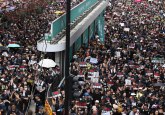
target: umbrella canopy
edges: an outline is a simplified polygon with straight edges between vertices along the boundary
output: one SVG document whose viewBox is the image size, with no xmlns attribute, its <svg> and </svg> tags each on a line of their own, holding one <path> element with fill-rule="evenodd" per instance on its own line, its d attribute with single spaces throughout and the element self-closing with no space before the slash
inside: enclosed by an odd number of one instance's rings
<svg viewBox="0 0 165 115">
<path fill-rule="evenodd" d="M 56 65 L 56 64 L 53 60 L 49 59 L 44 59 L 40 61 L 39 64 L 41 67 L 49 68 L 57 66 Z"/>
<path fill-rule="evenodd" d="M 55 14 L 63 14 L 65 12 L 61 11 L 56 11 Z"/>
<path fill-rule="evenodd" d="M 62 95 L 57 91 L 54 91 L 56 92 L 53 92 L 53 97 L 56 97 L 54 98 L 59 97 Z"/>
<path fill-rule="evenodd" d="M 6 47 L 11 48 L 19 48 L 21 46 L 18 44 L 10 44 Z"/>
<path fill-rule="evenodd" d="M 3 46 L 0 46 L 0 51 L 8 51 L 8 48 Z"/>
<path fill-rule="evenodd" d="M 153 86 L 157 86 L 162 87 L 160 86 L 165 86 L 165 83 L 154 83 Z"/>
<path fill-rule="evenodd" d="M 161 67 L 165 68 L 165 64 Z"/>
<path fill-rule="evenodd" d="M 154 57 L 157 58 L 163 58 L 165 57 L 159 54 L 158 54 Z"/>
</svg>

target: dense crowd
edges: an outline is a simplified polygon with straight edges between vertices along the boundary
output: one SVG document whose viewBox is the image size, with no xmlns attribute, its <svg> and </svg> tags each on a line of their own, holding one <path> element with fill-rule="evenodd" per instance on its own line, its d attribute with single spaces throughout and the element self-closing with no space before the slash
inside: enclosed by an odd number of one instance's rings
<svg viewBox="0 0 165 115">
<path fill-rule="evenodd" d="M 105 44 L 100 43 L 98 36 L 95 36 L 95 40 L 89 42 L 88 46 L 83 45 L 73 58 L 70 69 L 72 74 L 78 77 L 79 83 L 74 85 L 75 89 L 78 89 L 76 93 L 72 92 L 74 97 L 72 98 L 71 111 L 72 114 L 83 115 L 119 114 L 126 115 L 126 114 L 133 115 L 163 115 L 165 111 L 165 91 L 164 87 L 165 67 L 164 63 L 165 49 L 165 34 L 165 17 L 161 1 L 155 0 L 155 1 L 130 2 L 130 3 L 122 1 L 121 2 L 117 1 L 113 2 L 113 8 L 108 7 L 105 14 Z M 50 29 L 49 23 L 61 15 L 54 12 L 58 10 L 65 12 L 64 2 L 49 1 L 51 3 L 38 1 L 35 8 L 20 4 L 23 1 L 15 1 L 20 3 L 18 4 L 11 0 L 7 5 L 13 8 L 10 12 L 0 10 L 1 15 L 0 38 L 1 47 L 14 43 L 20 44 L 21 48 L 13 48 L 0 50 L 1 55 L 0 60 L 0 114 L 17 115 L 25 114 L 29 100 L 33 98 L 36 104 L 36 114 L 40 115 L 44 113 L 43 109 L 45 102 L 45 94 L 48 86 L 52 85 L 54 82 L 54 77 L 57 72 L 58 68 L 52 69 L 40 68 L 37 63 L 39 62 L 41 54 L 36 49 L 36 41 L 43 37 L 44 33 L 49 33 Z M 52 105 L 53 111 L 57 114 L 63 114 L 64 108 L 64 100 L 65 98 L 64 85 L 54 93 L 54 98 L 52 98 Z M 73 0 L 72 6 L 74 6 L 80 2 L 79 0 Z M 30 2 L 30 6 L 34 6 L 36 2 Z M 34 90 L 34 96 L 30 95 L 32 90 Z"/>
<path fill-rule="evenodd" d="M 88 46 L 84 45 L 80 49 L 74 56 L 71 65 L 70 69 L 72 74 L 76 76 L 73 78 L 79 82 L 73 84 L 73 89 L 76 91 L 71 91 L 72 95 L 71 109 L 70 111 L 72 115 L 134 115 L 164 115 L 165 113 L 165 64 L 164 66 L 165 60 L 165 18 L 163 9 L 161 1 L 158 0 L 150 1 L 133 2 L 128 0 L 129 1 L 116 1 L 112 4 L 114 8 L 108 7 L 105 14 L 105 40 L 104 44 L 99 42 L 99 38 L 96 34 L 95 39 L 89 42 Z M 65 97 L 64 86 L 62 86 L 56 93 L 56 97 L 52 99 L 53 105 L 53 111 L 58 115 L 62 115 L 64 108 L 64 101 Z"/>
<path fill-rule="evenodd" d="M 40 0 L 30 0 L 26 1 L 22 0 L 10 1 L 6 0 L 6 4 L 1 4 L 0 11 L 0 55 L 1 53 L 0 60 L 0 114 L 5 115 L 5 114 L 10 115 L 20 115 L 25 114 L 29 106 L 30 99 L 34 99 L 36 106 L 36 113 L 39 113 L 40 109 L 44 107 L 47 88 L 52 85 L 55 81 L 56 77 L 59 73 L 59 69 L 58 64 L 55 68 L 49 69 L 45 68 L 41 68 L 38 63 L 41 59 L 49 57 L 46 55 L 40 55 L 43 53 L 37 51 L 36 47 L 37 41 L 43 37 L 45 33 L 49 33 L 50 29 L 50 23 L 61 15 L 54 12 L 61 11 L 65 12 L 64 2 L 60 2 Z M 72 7 L 80 3 L 81 1 L 77 0 L 72 2 Z M 18 47 L 6 48 L 9 44 L 11 45 L 16 44 L 20 45 Z M 9 7 L 14 7 L 14 9 L 10 10 L 5 9 Z"/>
<path fill-rule="evenodd" d="M 0 27 L 1 36 L 3 37 L 2 42 L 5 42 L 2 44 L 6 45 L 6 42 L 10 39 L 20 42 L 24 47 L 34 46 L 35 48 L 36 44 L 36 40 L 37 40 L 41 39 L 44 35 L 45 33 L 49 33 L 50 31 L 50 26 L 51 22 L 60 16 L 64 13 L 65 13 L 65 7 L 64 2 L 57 2 L 50 0 L 46 2 L 43 0 L 40 1 L 30 2 L 29 3 L 29 5 L 27 1 L 27 6 L 22 8 L 23 7 L 18 7 L 18 9 L 14 10 L 15 11 L 1 13 L 1 29 Z M 72 4 L 73 4 L 72 7 L 73 7 L 79 3 L 81 2 L 79 1 L 73 1 Z M 56 13 L 56 11 L 61 11 L 58 13 Z M 25 40 L 26 38 L 26 42 Z"/>
</svg>

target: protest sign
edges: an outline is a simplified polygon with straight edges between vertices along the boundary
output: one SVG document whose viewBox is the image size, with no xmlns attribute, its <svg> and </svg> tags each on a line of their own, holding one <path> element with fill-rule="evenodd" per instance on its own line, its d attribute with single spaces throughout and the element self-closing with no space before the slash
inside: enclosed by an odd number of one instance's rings
<svg viewBox="0 0 165 115">
<path fill-rule="evenodd" d="M 127 79 L 125 79 L 125 85 L 131 85 L 131 80 Z"/>
<path fill-rule="evenodd" d="M 110 111 L 104 111 L 100 114 L 103 115 L 110 115 Z"/>
<path fill-rule="evenodd" d="M 96 83 L 100 82 L 99 81 L 99 72 L 94 72 L 93 76 L 91 76 L 91 82 Z M 89 77 L 89 76 L 88 75 L 88 77 Z"/>
<path fill-rule="evenodd" d="M 129 32 L 130 30 L 130 28 L 124 28 L 124 31 Z"/>
<path fill-rule="evenodd" d="M 90 63 L 97 64 L 98 62 L 99 61 L 95 58 L 90 58 Z"/>
<path fill-rule="evenodd" d="M 125 23 L 120 23 L 120 27 L 121 25 L 123 28 L 124 24 Z"/>
</svg>

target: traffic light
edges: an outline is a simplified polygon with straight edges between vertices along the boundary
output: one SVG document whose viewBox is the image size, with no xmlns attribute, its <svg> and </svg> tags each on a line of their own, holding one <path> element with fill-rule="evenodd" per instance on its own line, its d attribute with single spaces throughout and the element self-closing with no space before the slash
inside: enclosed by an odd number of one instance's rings
<svg viewBox="0 0 165 115">
<path fill-rule="evenodd" d="M 82 87 L 81 87 L 85 82 L 84 83 L 84 78 L 83 78 L 79 76 L 77 76 L 71 75 L 70 77 L 71 81 L 70 81 L 71 95 L 72 100 L 73 99 L 80 98 L 82 94 Z"/>
</svg>

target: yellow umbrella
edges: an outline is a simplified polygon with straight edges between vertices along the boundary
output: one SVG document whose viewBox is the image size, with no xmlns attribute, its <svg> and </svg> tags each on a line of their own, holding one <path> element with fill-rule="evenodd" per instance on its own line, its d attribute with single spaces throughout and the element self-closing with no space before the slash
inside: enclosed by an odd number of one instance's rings
<svg viewBox="0 0 165 115">
<path fill-rule="evenodd" d="M 65 12 L 61 11 L 55 11 L 55 14 L 63 14 Z"/>
<path fill-rule="evenodd" d="M 87 62 L 87 66 L 88 70 L 92 67 L 92 65 L 88 63 Z"/>
</svg>

